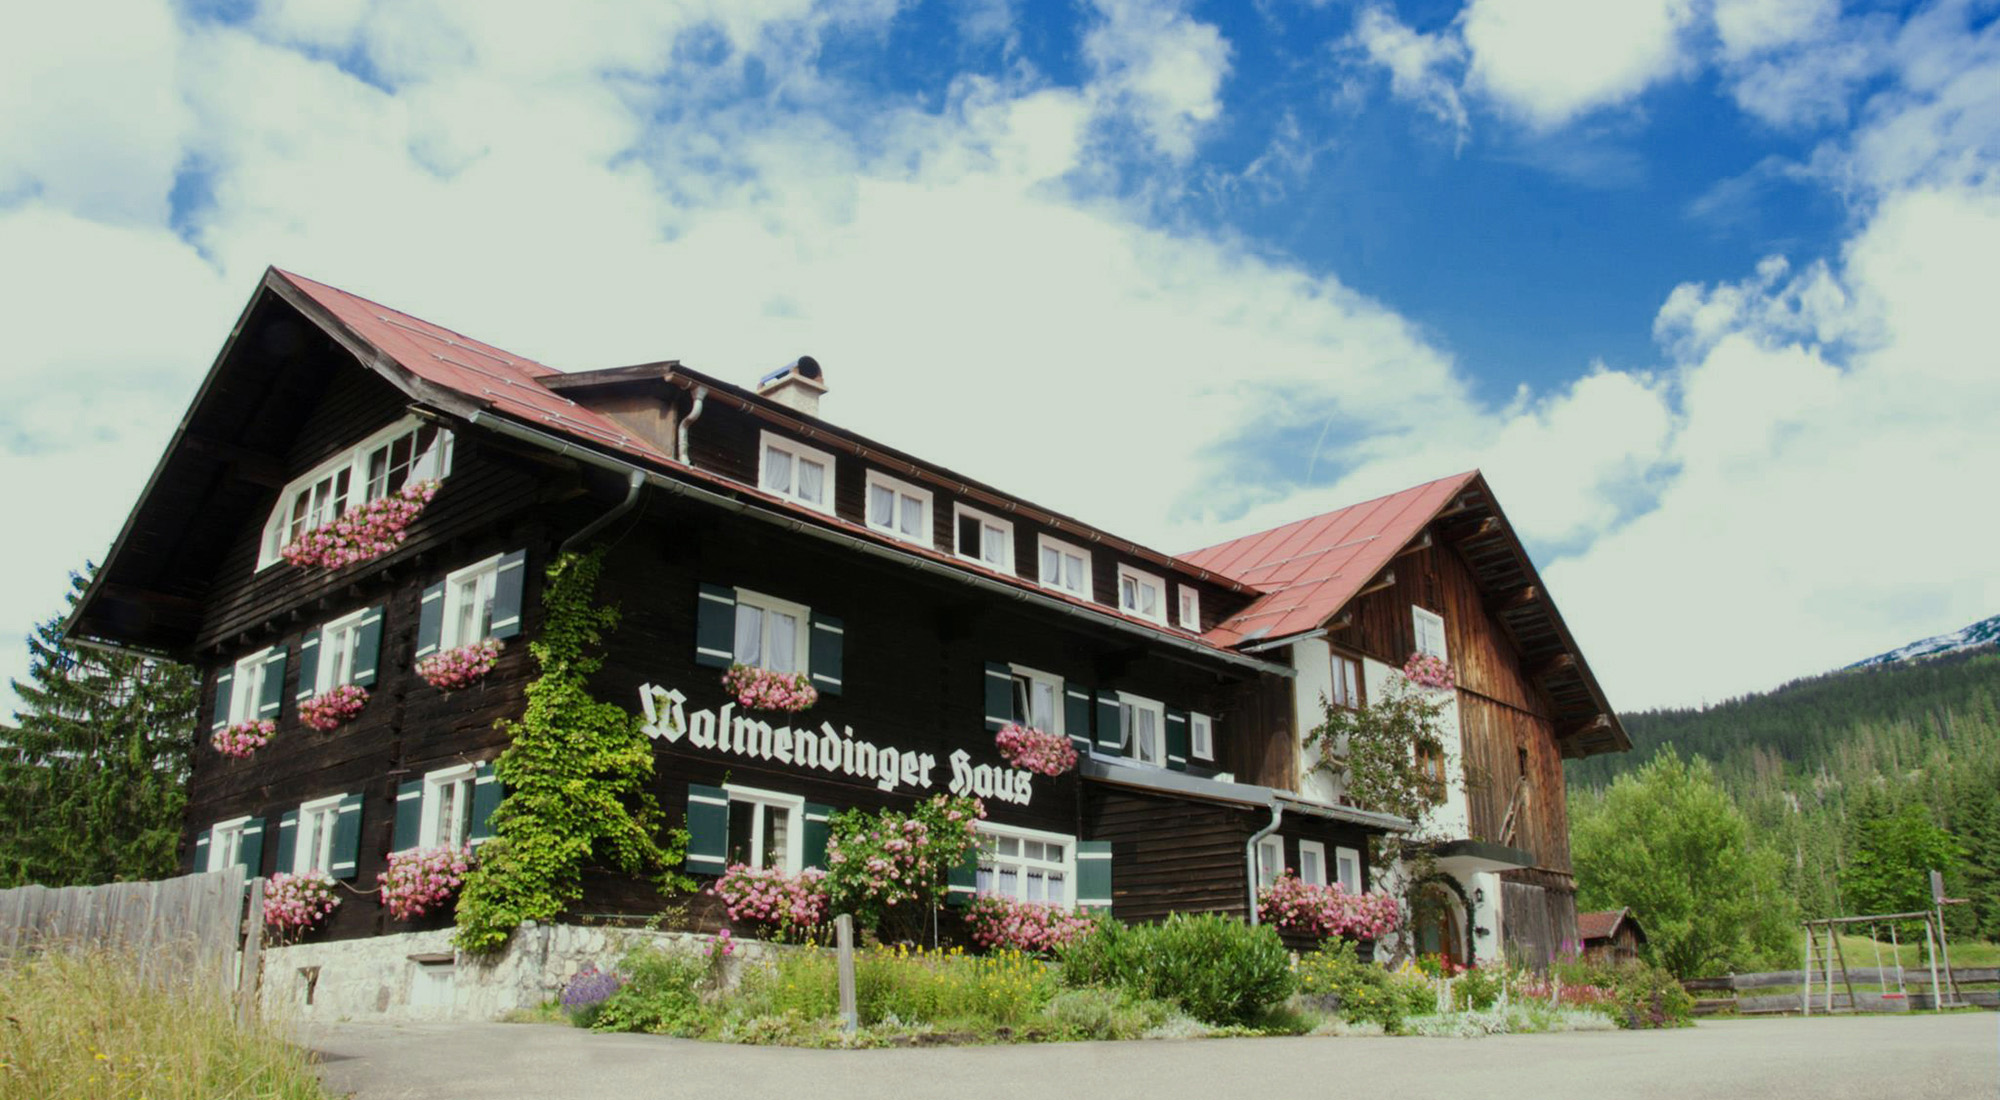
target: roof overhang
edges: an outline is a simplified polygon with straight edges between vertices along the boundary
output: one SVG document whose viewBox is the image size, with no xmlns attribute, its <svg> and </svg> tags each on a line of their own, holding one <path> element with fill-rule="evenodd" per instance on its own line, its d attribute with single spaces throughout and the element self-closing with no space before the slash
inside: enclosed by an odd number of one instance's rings
<svg viewBox="0 0 2000 1100">
<path fill-rule="evenodd" d="M 1488 873 L 1529 868 L 1535 866 L 1535 856 L 1527 850 L 1485 841 L 1470 839 L 1459 839 L 1434 844 L 1429 849 L 1436 868 L 1458 877 L 1479 873 Z"/>
<path fill-rule="evenodd" d="M 1124 764 L 1089 755 L 1080 762 L 1079 771 L 1083 778 L 1094 782 L 1172 796 L 1257 809 L 1281 808 L 1288 813 L 1301 813 L 1384 832 L 1409 832 L 1414 824 L 1398 816 L 1312 800 L 1266 786 L 1213 779 L 1155 767 Z"/>
</svg>

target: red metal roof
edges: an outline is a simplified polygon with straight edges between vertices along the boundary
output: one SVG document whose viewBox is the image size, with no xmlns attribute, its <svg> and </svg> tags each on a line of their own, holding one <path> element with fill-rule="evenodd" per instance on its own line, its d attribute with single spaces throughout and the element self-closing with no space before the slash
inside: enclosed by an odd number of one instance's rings
<svg viewBox="0 0 2000 1100">
<path fill-rule="evenodd" d="M 274 268 L 276 273 L 326 311 L 359 340 L 418 377 L 527 424 L 639 460 L 684 480 L 700 482 L 867 540 L 1000 580 L 1143 628 L 1224 650 L 1227 644 L 1127 614 L 1117 608 L 1083 600 L 1016 575 L 1000 572 L 927 546 L 909 543 L 738 481 L 679 462 L 624 429 L 614 421 L 548 389 L 539 380 L 563 372 L 331 286 Z"/>
<path fill-rule="evenodd" d="M 1186 563 L 1226 575 L 1267 592 L 1239 613 L 1208 631 L 1204 637 L 1216 644 L 1230 646 L 1260 639 L 1275 639 L 1319 628 L 1359 593 L 1479 472 L 1475 470 L 1432 481 L 1389 495 L 1179 556 Z"/>
<path fill-rule="evenodd" d="M 1627 917 L 1628 909 L 1622 908 L 1617 910 L 1579 913 L 1577 918 L 1579 938 L 1585 941 L 1612 938 L 1619 924 Z"/>
</svg>

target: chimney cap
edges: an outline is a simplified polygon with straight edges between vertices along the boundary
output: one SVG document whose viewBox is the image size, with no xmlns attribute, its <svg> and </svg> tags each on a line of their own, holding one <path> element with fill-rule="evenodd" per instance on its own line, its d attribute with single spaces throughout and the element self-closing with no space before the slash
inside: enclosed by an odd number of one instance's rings
<svg viewBox="0 0 2000 1100">
<path fill-rule="evenodd" d="M 763 392 L 790 378 L 795 378 L 816 384 L 824 388 L 823 372 L 817 360 L 807 354 L 782 367 L 767 374 L 760 379 L 757 387 L 759 392 Z"/>
</svg>

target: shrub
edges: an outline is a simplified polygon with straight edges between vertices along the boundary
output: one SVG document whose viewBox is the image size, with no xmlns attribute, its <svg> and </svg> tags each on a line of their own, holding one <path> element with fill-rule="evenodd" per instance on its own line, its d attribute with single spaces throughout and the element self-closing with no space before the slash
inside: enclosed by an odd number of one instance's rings
<svg viewBox="0 0 2000 1100">
<path fill-rule="evenodd" d="M 1069 909 L 1051 905 L 983 895 L 974 900 L 964 916 L 972 940 L 985 947 L 1031 953 L 1058 951 L 1095 927 L 1092 919 Z"/>
<path fill-rule="evenodd" d="M 1033 1020 L 1059 989 L 1060 981 L 1050 966 L 1011 951 L 970 957 L 955 949 L 942 952 L 876 947 L 856 957 L 857 1008 L 863 1023 L 872 1024 L 891 1018 L 907 1023 L 950 1024 L 976 1028 L 1020 1025 Z"/>
<path fill-rule="evenodd" d="M 594 1025 L 604 1005 L 624 984 L 623 980 L 615 971 L 603 971 L 592 965 L 584 968 L 569 979 L 560 997 L 560 1006 L 575 1026 L 588 1027 Z"/>
<path fill-rule="evenodd" d="M 936 795 L 909 812 L 848 810 L 832 817 L 827 848 L 827 892 L 834 911 L 852 913 L 861 926 L 878 929 L 891 917 L 908 919 L 934 904 L 947 891 L 949 870 L 965 862 L 977 843 L 974 824 L 984 817 L 984 807 L 976 798 Z"/>
<path fill-rule="evenodd" d="M 818 939 L 826 922 L 827 900 L 824 872 L 809 869 L 793 875 L 774 868 L 756 868 L 741 863 L 730 865 L 708 891 L 723 901 L 730 921 L 748 924 L 760 937 L 781 942 L 808 942 Z"/>
<path fill-rule="evenodd" d="M 634 1031 L 690 1037 L 700 1034 L 712 1021 L 701 996 L 710 980 L 710 963 L 705 959 L 666 948 L 647 946 L 628 952 L 618 968 L 625 976 L 625 983 L 602 1002 L 591 1026 L 599 1031 Z"/>
<path fill-rule="evenodd" d="M 1146 1033 L 1165 1024 L 1173 1013 L 1173 1007 L 1161 1001 L 1137 997 L 1118 990 L 1091 987 L 1065 990 L 1055 995 L 1043 1008 L 1042 1016 L 1062 1038 L 1077 1040 L 1124 1040 L 1144 1037 Z"/>
<path fill-rule="evenodd" d="M 1346 941 L 1331 941 L 1301 958 L 1298 968 L 1299 990 L 1316 1004 L 1350 1022 L 1375 1022 L 1391 1033 L 1402 1031 L 1406 1017 L 1430 1014 L 1436 1009 L 1436 991 L 1422 975 L 1397 975 L 1358 958 L 1353 944 Z"/>
<path fill-rule="evenodd" d="M 1176 914 L 1159 924 L 1125 928 L 1106 918 L 1063 953 L 1064 981 L 1072 985 L 1102 985 L 1138 996 L 1170 1002 L 1195 1017 L 1211 1024 L 1249 1024 L 1293 993 L 1294 981 L 1286 949 L 1275 930 L 1212 914 Z"/>
<path fill-rule="evenodd" d="M 1613 968 L 1611 1016 L 1622 1028 L 1641 1029 L 1692 1026 L 1693 1001 L 1677 979 L 1664 969 L 1638 960 Z"/>
</svg>

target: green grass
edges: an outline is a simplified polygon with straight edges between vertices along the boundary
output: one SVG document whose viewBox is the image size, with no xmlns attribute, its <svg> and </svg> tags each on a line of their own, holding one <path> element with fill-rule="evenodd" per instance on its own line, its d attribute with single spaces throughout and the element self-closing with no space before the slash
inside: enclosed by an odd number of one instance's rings
<svg viewBox="0 0 2000 1100">
<path fill-rule="evenodd" d="M 1878 946 L 1882 966 L 1894 966 L 1899 955 L 1906 971 L 1928 966 L 1927 954 L 1920 929 L 1915 943 L 1904 939 L 1893 949 L 1884 926 L 1879 943 L 1863 935 L 1840 935 L 1840 948 L 1849 969 L 1875 968 Z M 2000 966 L 2000 943 L 1955 940 L 1949 943 L 1950 962 L 1954 968 Z M 1794 942 L 1794 949 L 1784 968 L 1796 969 L 1804 960 L 1804 937 L 1802 933 Z M 1822 936 L 1815 950 L 1815 970 L 1823 967 L 1824 963 L 1820 956 L 1825 942 Z"/>
<path fill-rule="evenodd" d="M 60 948 L 0 962 L 0 1100 L 216 1100 L 327 1100 L 308 1055 L 267 1026 L 236 1027 L 228 994 L 213 980 L 197 981 L 183 974 L 142 983 L 133 958 L 101 950 Z"/>
</svg>

